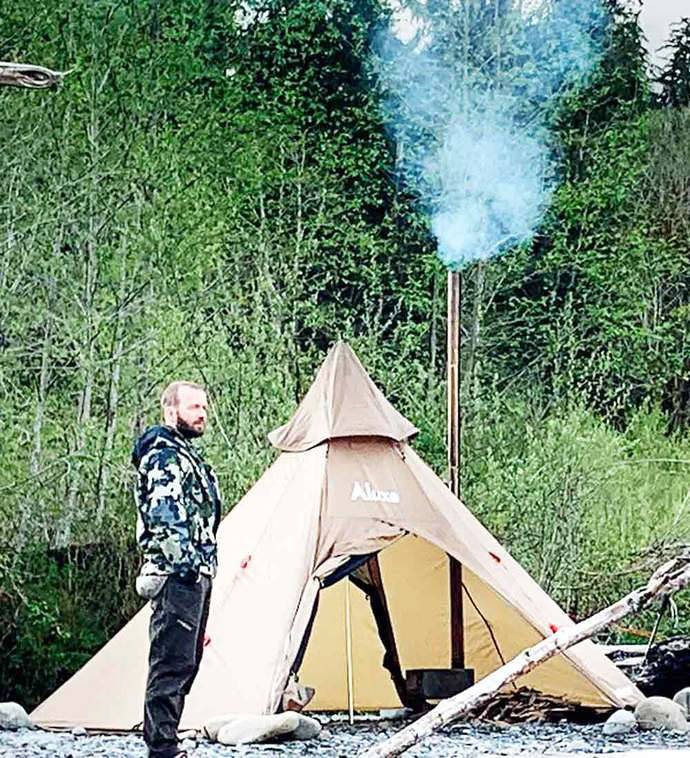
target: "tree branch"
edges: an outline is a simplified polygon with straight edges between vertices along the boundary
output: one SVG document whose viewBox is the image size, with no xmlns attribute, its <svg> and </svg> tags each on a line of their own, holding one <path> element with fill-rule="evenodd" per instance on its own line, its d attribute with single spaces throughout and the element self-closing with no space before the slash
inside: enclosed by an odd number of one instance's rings
<svg viewBox="0 0 690 758">
<path fill-rule="evenodd" d="M 63 77 L 70 73 L 69 71 L 65 72 L 54 71 L 44 67 L 27 64 L 23 64 L 0 61 L 0 85 L 4 85 L 34 89 L 46 88 L 55 86 L 61 82 Z"/>
</svg>

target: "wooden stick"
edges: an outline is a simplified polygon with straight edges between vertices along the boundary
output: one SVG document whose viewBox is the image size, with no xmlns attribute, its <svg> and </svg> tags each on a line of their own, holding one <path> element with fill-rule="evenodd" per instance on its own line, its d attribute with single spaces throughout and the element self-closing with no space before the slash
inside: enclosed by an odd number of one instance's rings
<svg viewBox="0 0 690 758">
<path fill-rule="evenodd" d="M 422 717 L 383 742 L 361 753 L 359 758 L 386 758 L 399 755 L 428 736 L 434 731 L 461 717 L 476 707 L 489 701 L 495 693 L 507 684 L 530 671 L 546 660 L 600 631 L 613 622 L 645 607 L 658 596 L 667 596 L 690 584 L 690 554 L 684 554 L 659 568 L 650 579 L 647 585 L 632 592 L 622 599 L 591 617 L 571 626 L 563 627 L 531 648 L 526 650 L 467 690 L 441 702 L 437 706 Z"/>
<path fill-rule="evenodd" d="M 0 85 L 5 85 L 35 89 L 52 87 L 60 82 L 62 78 L 70 72 L 59 72 L 43 67 L 34 65 L 5 62 L 0 61 Z"/>
</svg>

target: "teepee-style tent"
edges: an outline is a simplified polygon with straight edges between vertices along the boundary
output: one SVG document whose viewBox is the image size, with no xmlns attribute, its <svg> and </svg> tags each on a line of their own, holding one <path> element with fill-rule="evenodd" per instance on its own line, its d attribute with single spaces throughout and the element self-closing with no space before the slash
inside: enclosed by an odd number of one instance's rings
<svg viewBox="0 0 690 758">
<path fill-rule="evenodd" d="M 450 606 L 447 555 L 463 564 L 464 635 L 466 662 L 480 678 L 570 620 L 407 444 L 417 430 L 387 402 L 346 344 L 336 344 L 290 422 L 268 436 L 281 455 L 223 521 L 219 530 L 219 572 L 215 581 L 208 627 L 208 641 L 199 674 L 185 705 L 181 728 L 200 727 L 208 718 L 228 713 L 270 713 L 277 710 L 291 672 L 299 666 L 301 681 L 318 689 L 310 708 L 341 709 L 347 706 L 347 675 L 345 661 L 345 606 L 350 607 L 354 707 L 368 709 L 399 705 L 408 698 L 403 677 L 404 670 L 450 666 Z M 31 714 L 36 724 L 47 726 L 82 726 L 105 730 L 131 729 L 141 721 L 146 673 L 148 605 L 79 671 Z M 637 689 L 589 640 L 552 659 L 519 682 L 594 707 L 634 705 L 642 696 Z M 370 597 L 371 609 L 359 589 L 335 578 L 347 576 Z"/>
</svg>

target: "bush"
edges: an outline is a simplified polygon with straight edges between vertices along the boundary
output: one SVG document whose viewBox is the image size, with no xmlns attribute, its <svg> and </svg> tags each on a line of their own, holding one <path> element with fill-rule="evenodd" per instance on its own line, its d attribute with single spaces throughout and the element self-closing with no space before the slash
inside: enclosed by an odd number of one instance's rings
<svg viewBox="0 0 690 758">
<path fill-rule="evenodd" d="M 0 597 L 0 681 L 2 685 L 0 699 L 20 702 L 26 709 L 31 709 L 89 660 L 92 656 L 133 614 L 142 605 L 133 591 L 133 575 L 139 559 L 133 548 L 123 553 L 112 545 L 104 543 L 62 551 L 51 551 L 34 548 L 22 556 L 21 576 L 22 583 Z M 3 575 L 3 587 L 7 584 Z"/>
<path fill-rule="evenodd" d="M 649 549 L 674 542 L 690 541 L 687 513 L 690 502 L 690 441 L 683 435 L 666 436 L 664 416 L 657 410 L 638 410 L 625 431 L 616 431 L 583 406 L 549 408 L 538 395 L 510 399 L 494 397 L 481 401 L 465 429 L 463 487 L 465 498 L 476 514 L 532 575 L 574 618 L 582 618 L 610 603 L 647 578 L 651 567 Z M 632 624 L 644 627 L 649 619 L 638 618 Z M 690 618 L 683 618 L 683 629 L 690 633 Z"/>
</svg>

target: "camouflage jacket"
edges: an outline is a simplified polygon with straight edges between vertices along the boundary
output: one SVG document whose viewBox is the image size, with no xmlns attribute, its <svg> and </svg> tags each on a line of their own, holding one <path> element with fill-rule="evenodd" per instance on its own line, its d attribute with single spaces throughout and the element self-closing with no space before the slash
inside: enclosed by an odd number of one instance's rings
<svg viewBox="0 0 690 758">
<path fill-rule="evenodd" d="M 141 574 L 186 574 L 203 573 L 214 577 L 217 564 L 216 533 L 220 518 L 220 499 L 217 479 L 210 466 L 204 462 L 199 452 L 177 430 L 167 426 L 153 426 L 134 445 L 132 461 L 137 470 L 135 497 L 138 511 L 137 526 L 137 540 L 143 552 L 144 558 Z"/>
</svg>

